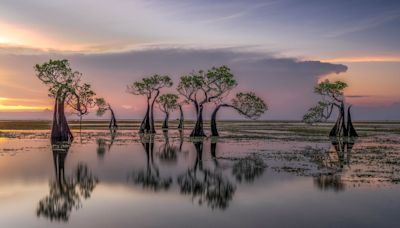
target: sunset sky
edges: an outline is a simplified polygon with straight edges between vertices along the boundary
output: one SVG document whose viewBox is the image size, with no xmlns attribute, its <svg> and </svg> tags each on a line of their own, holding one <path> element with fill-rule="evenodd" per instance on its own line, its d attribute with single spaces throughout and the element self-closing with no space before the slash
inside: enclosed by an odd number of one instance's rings
<svg viewBox="0 0 400 228">
<path fill-rule="evenodd" d="M 188 0 L 184 1 L 142 0 L 1 0 L 0 7 L 0 119 L 50 118 L 53 101 L 47 97 L 47 88 L 35 76 L 33 69 L 34 64 L 58 58 L 68 58 L 73 68 L 83 73 L 84 80 L 91 83 L 98 95 L 106 98 L 114 107 L 118 118 L 140 119 L 144 111 L 144 98 L 126 93 L 126 85 L 145 76 L 157 73 L 172 75 L 176 85 L 180 76 L 194 70 L 205 69 L 224 64 L 228 65 L 237 77 L 239 85 L 235 91 L 254 91 L 266 100 L 270 109 L 261 119 L 300 119 L 305 112 L 318 98 L 312 92 L 314 84 L 325 78 L 345 80 L 350 86 L 345 92 L 347 101 L 354 105 L 354 120 L 400 120 L 400 1 L 344 0 L 339 1 L 303 0 L 249 0 L 245 1 L 227 0 Z M 241 118 L 227 109 L 224 113 L 226 119 Z M 189 105 L 186 109 L 189 117 L 194 113 Z"/>
</svg>

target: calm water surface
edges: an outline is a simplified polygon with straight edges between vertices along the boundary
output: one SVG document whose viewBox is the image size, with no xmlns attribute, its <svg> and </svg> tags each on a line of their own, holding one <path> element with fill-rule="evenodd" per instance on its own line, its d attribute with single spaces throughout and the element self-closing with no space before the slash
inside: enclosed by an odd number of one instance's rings
<svg viewBox="0 0 400 228">
<path fill-rule="evenodd" d="M 217 139 L 192 140 L 183 137 L 176 131 L 141 138 L 129 131 L 119 131 L 115 135 L 105 131 L 84 131 L 81 141 L 78 135 L 72 145 L 50 145 L 47 133 L 43 131 L 32 135 L 19 132 L 12 137 L 0 137 L 0 227 L 238 227 L 400 227 L 400 205 L 398 145 L 394 142 L 380 145 L 369 139 L 361 139 L 349 143 L 327 140 L 233 139 Z M 384 158 L 377 157 L 386 150 L 392 151 Z M 381 147 L 382 151 L 370 151 Z"/>
</svg>

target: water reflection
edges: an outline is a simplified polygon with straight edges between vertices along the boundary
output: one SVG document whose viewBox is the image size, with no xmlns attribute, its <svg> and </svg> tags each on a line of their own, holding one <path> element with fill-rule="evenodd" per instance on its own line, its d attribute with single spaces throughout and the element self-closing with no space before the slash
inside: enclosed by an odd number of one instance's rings
<svg viewBox="0 0 400 228">
<path fill-rule="evenodd" d="M 235 185 L 225 176 L 220 172 L 216 169 L 213 170 L 204 168 L 202 158 L 203 150 L 203 146 L 204 142 L 202 141 L 195 141 L 193 142 L 196 152 L 196 158 L 193 167 L 188 169 L 185 173 L 178 176 L 177 179 L 178 184 L 180 187 L 180 192 L 185 195 L 191 195 L 193 201 L 197 201 L 198 204 L 201 205 L 205 203 L 211 208 L 226 209 L 232 199 L 236 189 Z"/>
<path fill-rule="evenodd" d="M 169 135 L 165 130 L 160 138 L 151 134 L 139 136 L 143 152 L 132 156 L 145 157 L 142 168 L 129 168 L 127 172 L 118 174 L 131 185 L 153 193 L 162 194 L 166 191 L 178 194 L 185 198 L 190 199 L 194 204 L 212 209 L 224 210 L 228 208 L 234 198 L 238 188 L 242 185 L 252 184 L 266 172 L 267 166 L 264 154 L 260 155 L 255 153 L 235 154 L 228 151 L 233 148 L 222 142 L 224 146 L 219 148 L 219 143 L 217 138 L 206 139 L 202 138 L 192 139 L 189 144 L 184 144 L 183 133 Z M 82 200 L 89 198 L 98 181 L 85 164 L 79 163 L 70 176 L 64 175 L 64 166 L 70 144 L 54 144 L 53 153 L 56 181 L 50 183 L 50 194 L 39 202 L 36 215 L 45 217 L 51 220 L 62 221 L 68 221 L 72 210 L 81 208 Z M 319 170 L 325 170 L 314 175 L 314 186 L 321 190 L 344 191 L 346 186 L 342 175 L 350 165 L 352 149 L 355 141 L 335 138 L 331 142 L 332 151 L 328 152 L 314 151 L 303 152 L 304 156 L 310 158 L 311 163 L 316 164 Z M 96 150 L 98 157 L 103 158 L 106 153 L 110 151 L 117 133 L 112 131 L 108 140 L 100 137 L 96 141 L 97 145 Z M 137 161 L 136 157 L 132 159 Z"/>
<path fill-rule="evenodd" d="M 141 135 L 141 142 L 145 150 L 146 156 L 146 168 L 143 170 L 135 171 L 128 175 L 128 181 L 133 182 L 134 184 L 142 186 L 143 189 L 155 191 L 164 190 L 168 190 L 172 182 L 172 178 L 170 177 L 165 178 L 160 176 L 160 172 L 158 167 L 154 160 L 154 135 L 150 134 L 151 135 Z"/>
<path fill-rule="evenodd" d="M 181 133 L 179 137 L 179 144 L 175 145 L 171 140 L 167 131 L 163 131 L 163 140 L 160 145 L 157 155 L 160 165 L 155 160 L 154 147 L 155 149 L 154 135 L 142 135 L 140 139 L 146 155 L 146 164 L 144 169 L 133 171 L 128 174 L 128 182 L 140 187 L 145 190 L 155 192 L 171 190 L 177 190 L 182 196 L 190 196 L 191 201 L 199 205 L 205 205 L 212 209 L 226 209 L 233 198 L 237 187 L 235 181 L 250 183 L 262 175 L 266 166 L 260 157 L 254 155 L 236 159 L 217 157 L 217 140 L 211 140 L 210 147 L 211 160 L 204 161 L 205 151 L 204 149 L 205 139 L 201 138 L 192 140 L 193 155 L 193 159 L 183 158 L 185 164 L 178 163 L 179 157 L 185 155 L 182 152 L 183 138 Z M 224 167 L 220 167 L 220 160 L 224 161 Z M 161 164 L 169 164 L 160 169 Z M 185 171 L 181 171 L 182 167 L 187 167 Z M 172 188 L 175 183 L 177 188 Z"/>
<path fill-rule="evenodd" d="M 117 130 L 115 129 L 110 129 L 110 140 L 108 141 L 104 138 L 103 137 L 99 138 L 96 139 L 97 147 L 97 154 L 98 158 L 103 159 L 107 151 L 110 151 L 115 139 L 117 134 Z"/>
<path fill-rule="evenodd" d="M 232 174 L 236 177 L 237 181 L 241 182 L 244 181 L 249 183 L 254 181 L 257 177 L 259 177 L 263 174 L 266 167 L 266 165 L 264 161 L 258 156 L 254 154 L 248 156 L 243 159 L 241 159 L 234 164 L 232 170 Z"/>
<path fill-rule="evenodd" d="M 38 217 L 42 217 L 42 216 L 51 220 L 67 222 L 73 209 L 78 210 L 81 206 L 82 198 L 86 199 L 90 198 L 91 194 L 98 182 L 98 178 L 92 174 L 87 165 L 83 163 L 79 163 L 73 172 L 71 176 L 65 176 L 65 162 L 70 146 L 68 143 L 58 143 L 52 145 L 53 156 L 56 180 L 51 182 L 50 183 L 50 188 L 49 195 L 40 200 L 36 212 Z"/>
<path fill-rule="evenodd" d="M 314 178 L 314 183 L 317 188 L 324 191 L 332 190 L 336 192 L 345 190 L 345 183 L 342 178 L 345 166 L 350 167 L 352 149 L 355 143 L 355 139 L 351 138 L 336 137 L 332 137 L 331 142 L 334 152 L 332 153 L 329 151 L 320 164 L 323 164 L 331 171 L 325 174 L 320 174 Z"/>
<path fill-rule="evenodd" d="M 167 163 L 173 164 L 177 162 L 177 153 L 179 149 L 179 147 L 172 145 L 171 144 L 169 138 L 168 133 L 169 132 L 164 130 L 163 132 L 164 140 L 164 144 L 160 147 L 159 152 L 159 157 L 162 162 Z M 181 140 L 181 146 L 182 144 L 182 138 Z"/>
</svg>

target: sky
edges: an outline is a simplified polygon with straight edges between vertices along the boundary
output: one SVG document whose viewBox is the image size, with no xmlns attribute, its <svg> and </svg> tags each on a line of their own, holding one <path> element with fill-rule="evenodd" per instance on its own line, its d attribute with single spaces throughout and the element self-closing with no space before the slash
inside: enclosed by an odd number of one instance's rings
<svg viewBox="0 0 400 228">
<path fill-rule="evenodd" d="M 126 85 L 147 76 L 157 73 L 171 75 L 177 85 L 180 76 L 197 70 L 225 64 L 231 68 L 239 83 L 235 91 L 253 91 L 267 102 L 269 109 L 262 119 L 285 120 L 298 120 L 320 98 L 312 92 L 315 85 L 326 78 L 343 80 L 350 85 L 345 92 L 347 102 L 353 104 L 354 120 L 400 120 L 400 1 L 344 0 L 333 1 L 315 0 L 249 0 L 245 1 L 229 0 L 168 0 L 105 0 L 101 1 L 89 0 L 1 0 L 0 8 L 0 119 L 30 119 L 51 118 L 52 99 L 47 96 L 47 88 L 34 76 L 33 65 L 53 59 L 69 59 L 72 67 L 83 73 L 83 80 L 90 82 L 98 95 L 106 98 L 114 108 L 118 118 L 140 119 L 144 113 L 145 98 L 126 93 Z M 225 119 L 242 118 L 231 110 L 223 110 L 220 115 Z M 193 118 L 194 110 L 189 105 L 185 109 L 188 118 Z M 162 92 L 174 92 L 171 88 Z M 87 118 L 96 118 L 92 114 Z M 214 108 L 210 104 L 208 110 Z"/>
</svg>

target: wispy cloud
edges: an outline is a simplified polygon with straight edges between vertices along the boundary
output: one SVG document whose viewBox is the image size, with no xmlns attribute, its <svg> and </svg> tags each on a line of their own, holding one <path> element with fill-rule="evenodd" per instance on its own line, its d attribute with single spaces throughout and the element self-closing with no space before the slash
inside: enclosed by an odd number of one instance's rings
<svg viewBox="0 0 400 228">
<path fill-rule="evenodd" d="M 361 31 L 372 28 L 376 27 L 394 20 L 400 18 L 400 10 L 396 9 L 397 10 L 392 10 L 388 12 L 381 12 L 379 15 L 375 16 L 368 17 L 365 19 L 353 22 L 349 21 L 348 25 L 344 24 L 341 25 L 343 28 L 333 31 L 325 35 L 325 37 L 330 38 L 334 38 L 342 36 L 348 34 Z"/>
<path fill-rule="evenodd" d="M 241 7 L 243 8 L 235 12 L 225 15 L 208 19 L 202 21 L 199 23 L 210 24 L 221 22 L 228 21 L 240 18 L 251 14 L 253 11 L 265 8 L 266 7 L 273 5 L 279 2 L 280 1 L 267 1 L 269 2 L 258 3 L 247 6 Z"/>
</svg>

